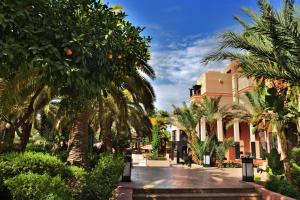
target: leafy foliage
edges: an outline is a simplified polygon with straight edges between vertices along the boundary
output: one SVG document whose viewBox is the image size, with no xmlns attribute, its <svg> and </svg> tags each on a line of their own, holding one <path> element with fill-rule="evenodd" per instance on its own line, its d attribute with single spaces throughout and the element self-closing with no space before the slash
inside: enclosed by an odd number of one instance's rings
<svg viewBox="0 0 300 200">
<path fill-rule="evenodd" d="M 159 125 L 154 125 L 153 127 L 152 136 L 152 140 L 151 142 L 153 150 L 153 153 L 157 155 L 158 153 L 158 149 L 160 145 L 161 142 L 160 127 Z"/>
<path fill-rule="evenodd" d="M 28 173 L 22 173 L 14 177 L 8 179 L 4 182 L 5 186 L 9 189 L 12 195 L 14 200 L 39 200 L 43 199 L 52 200 L 65 200 L 72 199 L 68 191 L 66 186 L 59 176 L 52 177 L 47 174 L 40 175 L 30 172 Z"/>
<path fill-rule="evenodd" d="M 225 155 L 229 148 L 234 145 L 234 140 L 232 138 L 228 138 L 216 145 L 215 149 L 216 153 L 216 157 L 219 162 L 218 165 L 219 167 L 223 167 L 223 162 L 225 159 Z"/>
<path fill-rule="evenodd" d="M 122 156 L 116 155 L 102 154 L 100 159 L 98 163 L 89 175 L 87 180 L 87 184 L 82 194 L 81 199 L 92 199 L 90 200 L 97 199 L 106 200 L 110 198 L 114 189 L 116 186 L 121 175 L 123 171 L 124 165 L 124 159 Z"/>
<path fill-rule="evenodd" d="M 290 0 L 283 0 L 283 7 L 279 10 L 277 12 L 267 0 L 258 0 L 258 4 L 260 13 L 256 13 L 252 10 L 247 8 L 243 9 L 244 13 L 251 18 L 251 24 L 239 17 L 234 18 L 242 25 L 243 29 L 242 33 L 226 32 L 220 36 L 221 42 L 217 51 L 210 54 L 204 61 L 206 63 L 210 61 L 217 60 L 229 59 L 238 61 L 239 65 L 243 70 L 243 74 L 248 77 L 254 77 L 258 79 L 270 79 L 285 80 L 289 83 L 299 85 L 299 44 L 299 14 L 294 5 L 294 1 Z"/>
<path fill-rule="evenodd" d="M 268 167 L 269 167 L 271 171 L 270 173 L 274 175 L 280 175 L 284 174 L 284 170 L 283 161 L 281 161 L 280 156 L 281 158 L 280 152 L 279 154 L 276 148 L 272 148 L 267 156 L 268 160 Z"/>
<path fill-rule="evenodd" d="M 206 152 L 209 152 L 210 154 L 210 156 L 212 156 L 215 150 L 215 143 L 212 137 L 208 137 L 202 142 L 198 137 L 195 142 L 189 145 L 192 150 L 195 154 L 197 158 L 198 162 L 203 161 L 203 157 Z"/>
<path fill-rule="evenodd" d="M 267 181 L 266 181 L 264 186 L 268 189 L 272 191 L 280 193 L 284 195 L 289 196 L 294 198 L 299 199 L 300 194 L 297 187 L 291 184 L 281 177 L 276 177 L 278 176 L 271 175 Z"/>
</svg>

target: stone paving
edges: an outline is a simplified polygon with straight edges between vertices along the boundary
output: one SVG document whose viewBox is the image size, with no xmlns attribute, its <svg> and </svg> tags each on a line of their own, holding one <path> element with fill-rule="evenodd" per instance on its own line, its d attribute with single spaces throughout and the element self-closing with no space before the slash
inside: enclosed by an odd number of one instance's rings
<svg viewBox="0 0 300 200">
<path fill-rule="evenodd" d="M 253 187 L 248 184 L 241 181 L 241 173 L 237 173 L 238 170 L 229 171 L 225 169 L 209 168 L 196 168 L 188 169 L 180 167 L 141 167 L 135 166 L 132 171 L 132 183 L 122 183 L 122 186 L 126 187 L 139 188 L 198 188 L 216 188 L 220 187 L 225 188 L 230 188 L 239 187 L 243 188 L 248 187 Z"/>
</svg>

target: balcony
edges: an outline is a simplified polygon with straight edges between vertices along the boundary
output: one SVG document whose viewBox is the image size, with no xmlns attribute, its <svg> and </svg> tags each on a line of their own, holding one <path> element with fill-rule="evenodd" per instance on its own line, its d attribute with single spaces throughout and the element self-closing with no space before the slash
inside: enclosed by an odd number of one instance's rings
<svg viewBox="0 0 300 200">
<path fill-rule="evenodd" d="M 202 95 L 200 94 L 195 94 L 191 96 L 190 97 L 190 102 L 197 103 L 199 103 L 201 101 L 202 97 Z"/>
</svg>

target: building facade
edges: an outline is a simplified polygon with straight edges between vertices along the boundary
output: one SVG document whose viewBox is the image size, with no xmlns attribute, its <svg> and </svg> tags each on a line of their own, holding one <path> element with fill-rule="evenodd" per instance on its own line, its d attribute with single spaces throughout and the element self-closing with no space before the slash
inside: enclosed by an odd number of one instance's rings
<svg viewBox="0 0 300 200">
<path fill-rule="evenodd" d="M 200 102 L 203 97 L 216 97 L 221 96 L 220 105 L 237 104 L 246 105 L 240 97 L 244 93 L 253 89 L 256 85 L 255 81 L 241 76 L 238 70 L 237 63 L 233 61 L 223 72 L 209 71 L 201 75 L 194 86 L 190 90 L 190 101 L 194 103 Z M 235 143 L 234 147 L 231 147 L 227 153 L 226 157 L 228 161 L 237 161 L 243 156 L 250 155 L 256 158 L 257 163 L 263 162 L 265 159 L 264 151 L 270 152 L 270 149 L 274 147 L 280 151 L 280 145 L 278 137 L 266 132 L 261 132 L 253 134 L 251 130 L 252 128 L 251 123 L 240 122 L 239 119 L 235 119 L 233 125 L 227 129 L 225 127 L 224 119 L 218 119 L 216 125 L 216 130 L 218 141 L 222 141 L 226 138 L 233 138 Z M 206 129 L 206 122 L 204 117 L 199 123 L 197 127 L 197 132 L 199 137 L 203 142 L 208 137 Z M 172 133 L 175 140 L 180 142 L 180 135 L 182 134 L 179 129 L 173 128 Z"/>
</svg>

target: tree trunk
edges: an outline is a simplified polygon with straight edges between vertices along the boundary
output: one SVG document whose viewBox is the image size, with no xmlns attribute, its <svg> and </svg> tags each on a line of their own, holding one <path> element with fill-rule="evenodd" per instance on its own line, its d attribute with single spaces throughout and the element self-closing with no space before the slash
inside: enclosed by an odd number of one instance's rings
<svg viewBox="0 0 300 200">
<path fill-rule="evenodd" d="M 11 127 L 7 128 L 5 128 L 3 142 L 3 149 L 2 147 L 1 152 L 5 152 L 13 150 L 12 149 L 15 136 L 15 132 L 13 128 Z"/>
<path fill-rule="evenodd" d="M 110 118 L 108 119 L 103 119 L 103 123 L 102 121 L 101 126 L 100 137 L 102 137 L 104 148 L 105 146 L 106 152 L 112 153 L 112 136 L 111 138 L 112 134 L 111 130 L 112 124 L 112 120 L 110 120 Z"/>
<path fill-rule="evenodd" d="M 290 158 L 289 160 L 288 152 L 287 141 L 285 135 L 285 134 L 286 133 L 283 132 L 279 133 L 281 148 L 281 154 L 283 159 L 284 165 L 285 174 L 287 179 L 290 183 L 292 182 L 291 169 Z"/>
<path fill-rule="evenodd" d="M 5 133 L 3 141 L 4 142 L 3 149 L 0 150 L 3 151 L 9 151 L 12 149 L 13 145 L 13 141 L 15 136 L 15 132 L 17 131 L 19 127 L 23 125 L 26 121 L 34 112 L 34 103 L 37 98 L 44 88 L 44 85 L 42 85 L 35 93 L 31 99 L 29 104 L 26 110 L 13 121 L 10 127 L 5 129 Z"/>
<path fill-rule="evenodd" d="M 22 126 L 22 132 L 21 139 L 20 150 L 23 151 L 24 151 L 29 140 L 30 135 L 32 126 L 32 123 L 28 122 L 26 124 L 25 122 Z"/>
<path fill-rule="evenodd" d="M 76 118 L 74 120 L 71 129 L 69 137 L 68 147 L 69 151 L 69 155 L 67 159 L 67 162 L 72 165 L 83 166 L 87 166 L 88 143 L 88 128 L 89 112 L 84 112 L 79 114 L 78 114 Z"/>
</svg>

